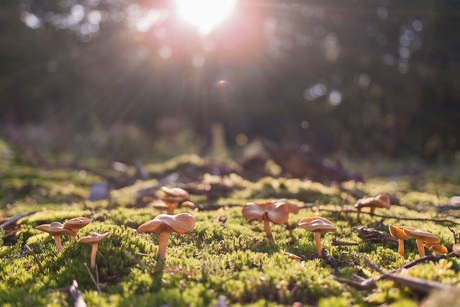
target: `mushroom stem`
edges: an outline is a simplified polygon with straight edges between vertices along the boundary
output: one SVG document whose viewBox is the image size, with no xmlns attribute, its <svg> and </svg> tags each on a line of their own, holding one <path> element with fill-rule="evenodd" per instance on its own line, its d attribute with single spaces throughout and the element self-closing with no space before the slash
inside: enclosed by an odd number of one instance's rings
<svg viewBox="0 0 460 307">
<path fill-rule="evenodd" d="M 270 220 L 269 222 L 268 218 L 264 218 L 264 226 L 266 233 L 267 237 L 269 241 L 273 241 L 274 240 L 270 226 Z"/>
<path fill-rule="evenodd" d="M 373 216 L 375 211 L 375 207 L 371 207 L 370 210 L 370 215 Z"/>
<path fill-rule="evenodd" d="M 167 215 L 168 214 L 173 214 L 174 211 L 178 204 L 179 203 L 168 203 Z"/>
<path fill-rule="evenodd" d="M 320 240 L 321 242 L 321 232 L 315 232 L 314 235 L 315 242 L 316 244 L 317 252 L 319 257 L 322 257 L 322 248 Z"/>
<path fill-rule="evenodd" d="M 58 252 L 62 252 L 63 249 L 61 244 L 60 237 L 59 235 L 55 235 L 57 236 L 53 236 Z"/>
<path fill-rule="evenodd" d="M 357 215 L 356 217 L 357 219 L 358 224 L 360 220 L 359 221 L 360 211 L 362 209 L 358 208 L 357 209 Z"/>
<path fill-rule="evenodd" d="M 71 244 L 73 244 L 75 242 L 76 236 L 75 234 L 75 236 L 71 236 Z"/>
<path fill-rule="evenodd" d="M 416 240 L 416 241 L 420 257 L 424 257 L 425 255 L 425 248 L 423 244 L 423 241 L 419 239 Z"/>
<path fill-rule="evenodd" d="M 398 239 L 399 244 L 398 253 L 402 256 L 404 256 L 404 240 Z"/>
<path fill-rule="evenodd" d="M 96 256 L 98 248 L 98 244 L 92 244 L 91 259 L 91 268 L 95 268 L 96 264 Z"/>
<path fill-rule="evenodd" d="M 165 260 L 166 250 L 170 233 L 168 232 L 164 232 L 160 233 L 159 249 L 158 254 L 158 259 L 163 261 Z"/>
</svg>

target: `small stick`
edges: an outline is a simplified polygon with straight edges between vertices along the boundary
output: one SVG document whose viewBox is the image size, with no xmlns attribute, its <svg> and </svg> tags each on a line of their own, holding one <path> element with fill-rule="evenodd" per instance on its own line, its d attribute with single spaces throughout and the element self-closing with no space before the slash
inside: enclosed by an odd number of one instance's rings
<svg viewBox="0 0 460 307">
<path fill-rule="evenodd" d="M 20 219 L 22 218 L 36 213 L 38 211 L 30 211 L 32 212 L 20 213 L 19 213 L 10 218 L 4 223 L 0 225 L 0 229 L 1 229 L 5 228 L 11 224 L 12 224 L 16 222 Z"/>
<path fill-rule="evenodd" d="M 356 243 L 344 241 L 337 240 L 334 238 L 333 237 L 331 245 L 336 246 L 356 246 L 360 244 L 358 243 Z"/>
<path fill-rule="evenodd" d="M 393 274 L 383 274 L 381 279 L 386 279 L 391 280 L 396 283 L 406 286 L 412 289 L 424 292 L 430 292 L 433 290 L 456 289 L 456 288 L 439 282 L 428 280 L 410 276 L 404 276 Z"/>
<path fill-rule="evenodd" d="M 87 305 L 82 296 L 82 292 L 78 289 L 78 284 L 76 280 L 73 280 L 72 283 L 68 289 L 69 292 L 71 296 L 75 303 L 74 307 L 86 307 Z"/>
<path fill-rule="evenodd" d="M 28 251 L 34 258 L 35 259 L 42 274 L 45 275 L 44 269 L 40 261 L 32 249 L 26 244 L 24 246 Z"/>
<path fill-rule="evenodd" d="M 457 244 L 457 238 L 456 233 L 451 227 L 447 226 L 449 230 L 453 233 L 454 239 L 454 244 Z"/>
<path fill-rule="evenodd" d="M 97 263 L 95 268 L 96 270 L 96 280 L 98 286 L 99 284 L 99 279 L 98 268 Z"/>
<path fill-rule="evenodd" d="M 101 289 L 100 289 L 99 285 L 94 278 L 94 277 L 90 271 L 86 263 L 84 263 L 85 266 L 92 280 L 96 287 L 99 294 L 101 293 Z"/>
</svg>

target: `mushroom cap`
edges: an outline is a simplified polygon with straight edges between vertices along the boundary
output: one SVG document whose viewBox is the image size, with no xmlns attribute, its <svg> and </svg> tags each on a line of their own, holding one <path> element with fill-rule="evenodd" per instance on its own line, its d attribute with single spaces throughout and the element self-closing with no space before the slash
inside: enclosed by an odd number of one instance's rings
<svg viewBox="0 0 460 307">
<path fill-rule="evenodd" d="M 287 204 L 288 208 L 288 212 L 291 213 L 298 213 L 299 211 L 299 207 L 293 202 L 287 199 L 280 199 L 278 200 L 272 200 L 272 202 L 277 203 L 283 203 L 283 202 Z"/>
<path fill-rule="evenodd" d="M 184 201 L 181 205 L 181 207 L 188 208 L 194 208 L 195 206 L 195 204 L 193 202 L 189 201 Z"/>
<path fill-rule="evenodd" d="M 384 208 L 389 209 L 391 206 L 390 199 L 388 195 L 382 194 L 377 195 L 379 196 L 369 198 L 365 198 L 358 200 L 358 201 L 355 205 L 356 208 L 370 207 L 379 208 Z"/>
<path fill-rule="evenodd" d="M 326 232 L 336 232 L 336 228 L 330 221 L 325 218 L 317 216 L 313 216 L 315 217 L 310 217 L 304 218 L 299 221 L 298 225 L 308 231 L 315 232 L 325 233 Z"/>
<path fill-rule="evenodd" d="M 399 240 L 407 240 L 411 238 L 404 233 L 404 229 L 414 230 L 413 229 L 415 228 L 404 226 L 395 226 L 390 224 L 389 227 L 390 234 L 395 238 Z"/>
<path fill-rule="evenodd" d="M 39 230 L 46 232 L 53 236 L 75 236 L 75 234 L 72 230 L 64 228 L 63 226 L 64 225 L 59 222 L 54 222 L 50 224 L 45 224 L 37 226 L 36 229 Z"/>
<path fill-rule="evenodd" d="M 107 232 L 102 234 L 94 233 L 89 236 L 84 237 L 79 240 L 80 243 L 91 244 L 98 244 L 106 240 L 111 234 L 111 232 Z"/>
<path fill-rule="evenodd" d="M 180 202 L 185 200 L 189 198 L 189 194 L 186 190 L 179 188 L 172 188 L 162 187 L 161 189 L 166 195 L 159 198 L 165 202 Z"/>
<path fill-rule="evenodd" d="M 137 233 L 149 233 L 153 232 L 157 233 L 168 232 L 168 233 L 175 232 L 179 234 L 183 234 L 189 232 L 193 230 L 195 226 L 195 217 L 188 213 L 180 213 L 182 214 L 173 215 L 161 214 L 157 216 L 152 220 L 146 222 L 141 225 L 137 228 Z"/>
<path fill-rule="evenodd" d="M 160 210 L 165 210 L 169 208 L 169 206 L 167 204 L 163 203 L 157 203 L 153 205 L 153 208 Z"/>
<path fill-rule="evenodd" d="M 283 202 L 273 203 L 275 202 L 267 202 L 265 203 L 247 203 L 243 206 L 242 213 L 243 217 L 250 221 L 254 220 L 263 221 L 265 217 L 269 220 L 273 222 L 278 224 L 282 224 L 287 221 L 289 216 L 288 205 Z"/>
<path fill-rule="evenodd" d="M 452 251 L 456 254 L 460 254 L 460 244 L 454 244 L 452 247 Z"/>
<path fill-rule="evenodd" d="M 438 254 L 446 254 L 448 251 L 446 247 L 444 245 L 435 243 L 424 243 L 424 246 L 430 250 L 437 253 Z"/>
<path fill-rule="evenodd" d="M 404 233 L 409 237 L 414 239 L 421 240 L 424 242 L 431 243 L 438 243 L 440 242 L 440 238 L 433 234 L 426 231 L 421 230 L 417 229 L 410 229 L 407 228 L 403 229 Z"/>
<path fill-rule="evenodd" d="M 64 223 L 63 226 L 64 228 L 72 230 L 75 232 L 76 232 L 81 229 L 88 225 L 92 220 L 88 218 L 84 217 L 76 217 L 78 218 L 74 218 Z"/>
</svg>

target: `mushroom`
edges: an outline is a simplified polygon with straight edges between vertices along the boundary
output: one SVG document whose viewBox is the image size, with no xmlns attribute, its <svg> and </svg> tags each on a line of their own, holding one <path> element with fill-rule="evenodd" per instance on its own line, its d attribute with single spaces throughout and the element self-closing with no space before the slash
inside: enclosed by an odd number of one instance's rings
<svg viewBox="0 0 460 307">
<path fill-rule="evenodd" d="M 94 233 L 89 236 L 84 237 L 79 240 L 79 244 L 80 243 L 90 244 L 92 246 L 91 257 L 91 268 L 95 268 L 96 264 L 96 256 L 98 248 L 98 244 L 106 240 L 111 234 L 111 232 L 107 232 L 102 234 Z"/>
<path fill-rule="evenodd" d="M 61 236 L 73 236 L 75 235 L 73 231 L 69 229 L 64 228 L 63 226 L 64 225 L 59 222 L 52 222 L 54 223 L 40 225 L 35 228 L 38 230 L 40 230 L 48 233 L 54 238 L 55 242 L 58 252 L 60 252 L 63 250 L 60 239 Z"/>
<path fill-rule="evenodd" d="M 454 244 L 452 247 L 452 251 L 456 254 L 460 255 L 460 244 Z"/>
<path fill-rule="evenodd" d="M 181 204 L 181 208 L 184 208 L 191 209 L 195 207 L 195 204 L 193 202 L 189 201 L 185 201 Z"/>
<path fill-rule="evenodd" d="M 336 227 L 328 220 L 325 218 L 316 216 L 314 217 L 310 217 L 304 218 L 299 221 L 298 225 L 308 231 L 314 232 L 314 237 L 318 255 L 322 258 L 322 249 L 320 239 L 321 241 L 321 233 L 330 232 L 336 232 Z"/>
<path fill-rule="evenodd" d="M 160 213 L 162 213 L 166 212 L 169 208 L 169 206 L 167 204 L 163 203 L 156 203 L 153 205 L 153 209 L 154 208 L 160 211 Z"/>
<path fill-rule="evenodd" d="M 411 238 L 405 234 L 403 230 L 406 229 L 408 229 L 413 230 L 414 228 L 403 226 L 399 226 L 399 227 L 391 225 L 389 225 L 389 230 L 391 234 L 394 238 L 398 239 L 399 244 L 398 253 L 402 256 L 404 256 L 404 240 L 407 240 Z"/>
<path fill-rule="evenodd" d="M 137 233 L 152 233 L 152 232 L 160 234 L 158 260 L 165 260 L 166 250 L 170 233 L 175 232 L 179 234 L 183 234 L 189 232 L 193 230 L 195 226 L 195 217 L 188 213 L 180 213 L 182 214 L 174 215 L 160 214 L 152 220 L 146 222 L 141 225 L 137 228 Z"/>
<path fill-rule="evenodd" d="M 189 194 L 186 190 L 179 188 L 172 188 L 162 187 L 161 189 L 166 195 L 160 198 L 168 207 L 167 213 L 171 215 L 176 207 L 177 207 L 178 203 L 183 201 L 189 198 Z"/>
<path fill-rule="evenodd" d="M 444 245 L 436 243 L 435 244 L 429 243 L 424 243 L 424 246 L 430 250 L 431 251 L 433 251 L 435 256 L 439 254 L 446 254 L 448 251 L 446 247 Z"/>
<path fill-rule="evenodd" d="M 288 212 L 291 213 L 298 213 L 299 211 L 299 207 L 293 202 L 287 199 L 280 199 L 278 200 L 272 200 L 272 202 L 277 203 L 286 203 L 288 207 Z"/>
<path fill-rule="evenodd" d="M 422 230 L 416 229 L 411 229 L 405 228 L 403 230 L 406 235 L 411 238 L 416 239 L 418 249 L 420 257 L 424 257 L 425 255 L 424 245 L 423 244 L 424 242 L 429 243 L 438 243 L 440 242 L 440 238 L 433 234 Z"/>
<path fill-rule="evenodd" d="M 285 223 L 288 219 L 289 213 L 288 209 L 288 205 L 284 202 L 268 202 L 264 203 L 247 203 L 243 206 L 242 213 L 243 217 L 250 221 L 254 220 L 263 221 L 267 237 L 270 241 L 274 241 L 269 222 L 271 221 L 274 223 L 281 224 Z"/>
<path fill-rule="evenodd" d="M 74 218 L 68 221 L 63 224 L 63 227 L 72 231 L 74 234 L 75 235 L 71 236 L 71 243 L 73 243 L 79 230 L 83 228 L 89 224 L 92 220 L 88 218 L 84 217 L 76 217 L 78 218 Z"/>
<path fill-rule="evenodd" d="M 355 208 L 357 209 L 357 220 L 359 223 L 359 217 L 361 209 L 361 208 L 366 207 L 370 207 L 370 214 L 373 215 L 376 208 L 382 208 L 389 209 L 391 206 L 391 204 L 389 196 L 384 194 L 379 194 L 378 196 L 369 198 L 365 198 L 361 199 L 355 204 Z"/>
</svg>

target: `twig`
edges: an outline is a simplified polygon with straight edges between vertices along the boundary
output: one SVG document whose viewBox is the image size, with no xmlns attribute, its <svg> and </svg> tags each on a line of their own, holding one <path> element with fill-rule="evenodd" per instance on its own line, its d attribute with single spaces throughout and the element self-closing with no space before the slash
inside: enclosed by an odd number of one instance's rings
<svg viewBox="0 0 460 307">
<path fill-rule="evenodd" d="M 449 258 L 453 257 L 460 258 L 460 255 L 456 254 L 452 252 L 448 254 L 440 254 L 435 256 L 433 255 L 427 255 L 427 256 L 416 259 L 404 265 L 399 268 L 392 271 L 389 273 L 393 273 L 398 272 L 403 269 L 407 269 L 417 265 L 417 264 L 422 263 L 428 261 L 438 261 L 442 259 Z"/>
<path fill-rule="evenodd" d="M 331 255 L 329 255 L 326 249 L 322 249 L 322 253 L 324 258 L 330 263 L 335 270 L 337 276 L 339 276 L 341 275 L 335 258 Z"/>
<path fill-rule="evenodd" d="M 386 279 L 394 281 L 394 282 L 408 287 L 412 289 L 424 292 L 430 292 L 433 290 L 438 290 L 455 289 L 454 287 L 438 282 L 419 278 L 410 276 L 404 276 L 393 274 L 383 274 L 381 279 Z"/>
<path fill-rule="evenodd" d="M 32 212 L 20 213 L 19 213 L 10 218 L 4 223 L 1 226 L 0 224 L 0 229 L 2 229 L 16 222 L 20 219 L 24 217 L 29 216 L 36 213 L 38 211 L 30 211 Z"/>
<path fill-rule="evenodd" d="M 37 263 L 40 270 L 43 275 L 45 275 L 45 272 L 43 267 L 40 261 L 32 249 L 26 244 L 23 246 L 29 251 L 27 252 L 31 253 Z"/>
<path fill-rule="evenodd" d="M 378 266 L 372 262 L 367 258 L 366 257 L 362 257 L 364 261 L 369 267 L 375 271 L 376 271 L 381 274 L 384 274 L 384 271 Z"/>
<path fill-rule="evenodd" d="M 93 282 L 94 283 L 99 294 L 101 293 L 101 289 L 100 289 L 99 285 L 94 278 L 94 277 L 90 271 L 86 263 L 84 263 L 85 266 Z"/>
<path fill-rule="evenodd" d="M 72 283 L 68 289 L 71 296 L 75 303 L 74 307 L 86 307 L 87 305 L 82 296 L 82 292 L 78 289 L 78 284 L 76 280 L 73 280 Z"/>
<path fill-rule="evenodd" d="M 456 233 L 451 227 L 447 226 L 448 229 L 453 233 L 454 239 L 454 244 L 457 244 L 457 238 Z"/>
<path fill-rule="evenodd" d="M 356 246 L 360 244 L 358 243 L 348 242 L 344 241 L 336 240 L 335 237 L 334 237 L 331 244 L 334 246 Z"/>
</svg>

